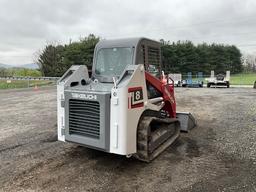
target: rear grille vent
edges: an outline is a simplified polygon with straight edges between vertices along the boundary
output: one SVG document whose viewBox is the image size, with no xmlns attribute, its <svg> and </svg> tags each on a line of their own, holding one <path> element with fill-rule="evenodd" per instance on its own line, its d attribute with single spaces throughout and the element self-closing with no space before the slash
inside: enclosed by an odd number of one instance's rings
<svg viewBox="0 0 256 192">
<path fill-rule="evenodd" d="M 160 66 L 160 50 L 156 48 L 148 47 L 148 64 L 151 65 Z"/>
<path fill-rule="evenodd" d="M 70 100 L 69 101 L 69 135 L 74 134 L 99 139 L 100 135 L 100 107 L 99 102 L 95 101 L 76 100 L 72 99 Z"/>
</svg>

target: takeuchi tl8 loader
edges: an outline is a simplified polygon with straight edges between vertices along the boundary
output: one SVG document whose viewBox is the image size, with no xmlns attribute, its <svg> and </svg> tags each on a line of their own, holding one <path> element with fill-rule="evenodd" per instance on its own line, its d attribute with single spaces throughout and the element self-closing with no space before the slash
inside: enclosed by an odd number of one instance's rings
<svg viewBox="0 0 256 192">
<path fill-rule="evenodd" d="M 174 94 L 174 84 L 171 78 L 167 78 L 161 70 L 161 43 L 144 38 L 129 38 L 131 39 L 107 40 L 101 40 L 95 47 L 92 70 L 90 77 L 87 66 L 81 65 L 74 65 L 59 79 L 57 87 L 58 113 L 58 140 L 63 141 L 76 143 L 83 146 L 129 157 L 133 156 L 140 160 L 148 162 L 156 157 L 176 140 L 180 134 L 180 130 L 187 131 L 195 126 L 195 121 L 193 117 L 190 113 L 176 113 L 176 104 Z"/>
</svg>

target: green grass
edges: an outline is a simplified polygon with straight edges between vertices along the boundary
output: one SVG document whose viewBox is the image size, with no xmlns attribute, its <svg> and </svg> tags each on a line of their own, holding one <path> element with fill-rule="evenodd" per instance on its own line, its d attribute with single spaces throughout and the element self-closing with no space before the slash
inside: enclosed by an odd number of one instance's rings
<svg viewBox="0 0 256 192">
<path fill-rule="evenodd" d="M 231 85 L 253 85 L 256 80 L 256 73 L 243 73 L 239 74 L 231 75 L 230 82 Z"/>
<path fill-rule="evenodd" d="M 256 80 L 256 73 L 240 73 L 238 74 L 234 74 L 232 75 L 231 73 L 230 84 L 233 85 L 253 85 Z M 205 85 L 206 83 L 207 85 L 207 80 L 206 82 L 205 78 L 209 78 L 211 76 L 209 75 L 210 76 L 206 76 L 202 79 Z M 198 79 L 193 77 L 192 80 L 195 81 Z M 186 78 L 185 74 L 183 77 L 186 79 Z"/>
<path fill-rule="evenodd" d="M 35 80 L 29 80 L 31 81 L 23 80 L 11 80 L 11 82 L 9 83 L 7 83 L 7 80 L 0 80 L 0 89 L 8 89 L 21 88 L 25 88 L 38 86 L 38 87 L 47 85 L 51 85 L 55 83 L 52 81 Z"/>
</svg>

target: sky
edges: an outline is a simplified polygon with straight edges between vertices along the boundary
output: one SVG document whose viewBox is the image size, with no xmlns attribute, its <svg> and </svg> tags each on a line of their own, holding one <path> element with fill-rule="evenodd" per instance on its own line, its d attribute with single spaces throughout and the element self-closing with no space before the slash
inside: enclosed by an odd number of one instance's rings
<svg viewBox="0 0 256 192">
<path fill-rule="evenodd" d="M 68 43 L 70 40 L 75 41 L 92 33 L 103 38 L 108 39 L 143 36 L 157 40 L 162 39 L 171 41 L 186 40 L 190 40 L 196 44 L 204 42 L 209 43 L 219 43 L 236 45 L 243 53 L 256 53 L 256 0 L 164 0 L 102 0 L 0 0 L 0 63 L 18 65 L 35 62 L 37 53 L 48 43 Z"/>
</svg>

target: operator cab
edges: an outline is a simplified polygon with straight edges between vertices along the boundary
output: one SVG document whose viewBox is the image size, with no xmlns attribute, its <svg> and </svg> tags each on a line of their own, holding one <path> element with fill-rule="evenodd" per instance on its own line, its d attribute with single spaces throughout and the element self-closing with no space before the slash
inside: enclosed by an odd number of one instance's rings
<svg viewBox="0 0 256 192">
<path fill-rule="evenodd" d="M 113 77 L 117 79 L 121 76 L 123 72 L 128 65 L 144 64 L 145 70 L 155 76 L 160 77 L 161 67 L 161 58 L 160 43 L 155 41 L 150 40 L 145 38 L 127 38 L 129 39 L 109 40 L 103 40 L 99 42 L 96 46 L 94 54 L 93 66 L 92 71 L 92 77 L 98 80 L 103 83 L 113 83 Z"/>
</svg>

